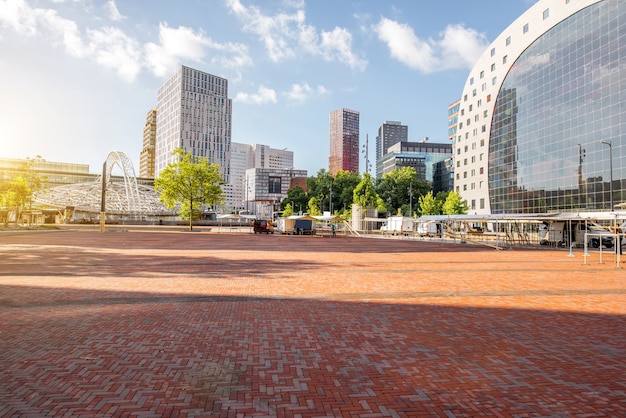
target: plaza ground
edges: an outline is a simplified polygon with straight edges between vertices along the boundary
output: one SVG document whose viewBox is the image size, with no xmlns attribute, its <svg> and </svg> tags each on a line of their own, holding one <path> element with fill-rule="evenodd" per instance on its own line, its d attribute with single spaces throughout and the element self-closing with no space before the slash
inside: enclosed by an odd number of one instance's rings
<svg viewBox="0 0 626 418">
<path fill-rule="evenodd" d="M 142 231 L 68 231 L 0 232 L 0 417 L 80 416 L 277 417 L 389 417 L 444 416 L 453 417 L 626 416 L 626 258 L 617 267 L 611 254 L 605 254 L 602 264 L 595 252 L 583 263 L 582 251 L 543 249 L 496 249 L 469 244 L 393 239 Z"/>
</svg>

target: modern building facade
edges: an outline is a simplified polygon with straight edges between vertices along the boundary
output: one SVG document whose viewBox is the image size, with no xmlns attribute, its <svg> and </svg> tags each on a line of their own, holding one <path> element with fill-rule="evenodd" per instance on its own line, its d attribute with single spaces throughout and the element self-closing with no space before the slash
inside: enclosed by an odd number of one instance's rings
<svg viewBox="0 0 626 418">
<path fill-rule="evenodd" d="M 173 150 L 181 148 L 194 155 L 206 158 L 211 162 L 220 166 L 220 173 L 227 184 L 230 180 L 230 152 L 232 129 L 232 101 L 228 96 L 228 81 L 220 77 L 188 67 L 182 66 L 159 88 L 157 94 L 155 160 L 155 177 L 169 164 L 174 162 Z"/>
<path fill-rule="evenodd" d="M 389 147 L 388 151 L 382 158 L 380 162 L 381 168 L 381 175 L 405 167 L 413 167 L 416 171 L 418 179 L 433 182 L 434 176 L 434 168 L 435 164 L 451 157 L 452 144 L 402 141 Z"/>
<path fill-rule="evenodd" d="M 387 121 L 379 127 L 376 139 L 376 177 L 382 177 L 383 169 L 381 164 L 383 156 L 388 153 L 389 147 L 400 142 L 404 142 L 408 141 L 408 126 L 404 125 L 398 121 Z"/>
<path fill-rule="evenodd" d="M 247 174 L 249 169 L 271 169 L 284 170 L 287 174 L 290 169 L 293 173 L 293 152 L 286 149 L 277 149 L 264 145 L 257 144 L 251 145 L 232 142 L 231 145 L 231 161 L 230 165 L 231 175 L 231 185 L 232 195 L 226 197 L 226 208 L 237 212 L 242 210 L 251 211 L 256 207 L 253 197 L 253 192 L 252 182 L 257 183 L 261 181 L 252 180 L 248 179 Z M 251 172 L 251 178 L 256 178 L 255 174 Z M 254 195 L 261 195 L 261 193 L 255 193 Z M 306 170 L 304 175 L 306 178 Z"/>
<path fill-rule="evenodd" d="M 280 203 L 287 195 L 290 188 L 294 186 L 294 182 L 298 179 L 306 178 L 307 174 L 306 170 L 285 169 L 271 168 L 253 168 L 246 170 L 247 198 L 246 202 L 247 210 L 258 217 L 266 219 L 272 219 L 274 212 L 279 210 Z"/>
<path fill-rule="evenodd" d="M 139 176 L 145 178 L 155 178 L 155 154 L 156 132 L 156 109 L 151 109 L 147 114 L 143 134 L 143 145 L 140 154 L 140 165 Z"/>
<path fill-rule="evenodd" d="M 359 172 L 359 124 L 360 112 L 342 108 L 331 112 L 329 117 L 330 137 L 329 172 L 334 176 L 341 170 L 355 172 Z"/>
<path fill-rule="evenodd" d="M 626 199 L 626 30 L 626 2 L 619 0 L 540 0 L 514 22 L 490 45 L 469 74 L 461 98 L 458 128 L 454 139 L 455 177 L 454 187 L 468 202 L 471 213 L 530 213 L 609 210 Z"/>
</svg>

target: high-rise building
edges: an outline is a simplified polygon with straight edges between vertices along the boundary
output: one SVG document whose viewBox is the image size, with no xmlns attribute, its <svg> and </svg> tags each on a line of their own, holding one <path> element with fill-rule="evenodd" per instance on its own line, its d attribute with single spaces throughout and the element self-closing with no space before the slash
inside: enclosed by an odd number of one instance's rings
<svg viewBox="0 0 626 418">
<path fill-rule="evenodd" d="M 539 0 L 498 36 L 479 59 L 469 74 L 462 93 L 457 131 L 454 137 L 455 180 L 454 187 L 467 202 L 472 213 L 531 213 L 608 210 L 626 201 L 626 105 L 626 33 L 623 29 L 626 18 L 626 2 L 622 0 Z"/>
<path fill-rule="evenodd" d="M 376 139 L 376 177 L 381 177 L 383 172 L 382 161 L 383 156 L 388 153 L 388 148 L 400 142 L 408 142 L 408 126 L 402 124 L 398 121 L 387 121 L 379 127 Z"/>
<path fill-rule="evenodd" d="M 157 113 L 155 155 L 155 173 L 156 177 L 169 163 L 174 162 L 173 150 L 181 148 L 194 155 L 206 158 L 212 163 L 218 164 L 224 181 L 228 184 L 230 173 L 230 159 L 232 108 L 232 101 L 228 96 L 228 81 L 223 78 L 184 66 L 181 66 L 157 91 Z"/>
<path fill-rule="evenodd" d="M 143 178 L 155 178 L 155 153 L 156 131 L 156 109 L 151 109 L 146 116 L 146 121 L 143 132 L 143 146 L 140 155 L 140 165 L 139 176 Z"/>
<path fill-rule="evenodd" d="M 360 115 L 358 111 L 346 109 L 340 109 L 331 111 L 329 120 L 330 132 L 330 141 L 329 172 L 334 176 L 340 170 L 355 172 L 359 172 L 359 119 Z"/>
<path fill-rule="evenodd" d="M 233 209 L 238 211 L 243 210 L 252 211 L 255 207 L 252 197 L 253 188 L 252 180 L 246 177 L 247 170 L 252 169 L 274 169 L 288 171 L 293 169 L 293 151 L 289 151 L 285 149 L 277 149 L 264 145 L 255 144 L 255 145 L 242 144 L 233 142 L 231 145 L 231 161 L 230 165 L 231 175 L 231 184 L 232 196 L 226 196 L 226 208 Z M 286 196 L 278 196 L 281 198 Z"/>
</svg>

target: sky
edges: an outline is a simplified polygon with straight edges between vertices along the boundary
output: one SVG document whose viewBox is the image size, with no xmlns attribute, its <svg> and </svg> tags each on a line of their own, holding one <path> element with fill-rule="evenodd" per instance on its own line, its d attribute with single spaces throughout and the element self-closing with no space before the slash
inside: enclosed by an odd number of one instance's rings
<svg viewBox="0 0 626 418">
<path fill-rule="evenodd" d="M 329 115 L 332 110 L 344 108 L 360 111 L 361 172 L 365 172 L 366 138 L 369 162 L 375 170 L 375 139 L 379 127 L 386 121 L 399 121 L 408 126 L 409 141 L 447 142 L 447 106 L 459 98 L 473 64 L 500 33 L 536 1 L 532 0 L 453 0 L 441 1 L 389 0 L 185 0 L 0 0 L 0 158 L 33 158 L 90 165 L 90 173 L 99 173 L 109 151 L 125 151 L 139 174 L 139 160 L 147 112 L 156 106 L 156 91 L 181 64 L 229 79 L 229 97 L 233 99 L 232 142 L 263 145 L 294 151 L 294 168 L 307 170 L 309 177 L 328 167 L 329 141 Z"/>
</svg>

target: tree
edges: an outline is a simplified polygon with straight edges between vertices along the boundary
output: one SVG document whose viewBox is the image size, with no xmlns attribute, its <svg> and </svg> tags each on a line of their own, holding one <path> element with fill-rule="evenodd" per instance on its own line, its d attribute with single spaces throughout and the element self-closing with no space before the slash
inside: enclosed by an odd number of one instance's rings
<svg viewBox="0 0 626 418">
<path fill-rule="evenodd" d="M 294 215 L 293 214 L 293 209 L 291 203 L 287 203 L 284 207 L 282 215 L 282 217 L 286 217 Z"/>
<path fill-rule="evenodd" d="M 419 196 L 427 193 L 431 188 L 428 182 L 418 179 L 416 171 L 413 167 L 403 167 L 384 174 L 381 178 L 377 179 L 376 186 L 376 191 L 385 204 L 386 210 L 392 213 L 401 212 L 408 217 L 413 211 L 411 208 L 411 202 L 415 207 Z"/>
<path fill-rule="evenodd" d="M 353 201 L 353 193 L 355 188 L 359 183 L 361 179 L 358 173 L 343 170 L 339 170 L 333 180 L 332 191 L 333 213 L 344 212 L 349 212 Z"/>
<path fill-rule="evenodd" d="M 291 205 L 292 212 L 300 211 L 304 208 L 306 210 L 309 199 L 306 192 L 300 186 L 296 186 L 288 190 L 287 197 L 282 200 L 281 205 L 281 210 L 286 210 L 286 205 Z"/>
<path fill-rule="evenodd" d="M 25 178 L 21 176 L 19 176 L 7 183 L 3 183 L 1 188 L 0 204 L 7 209 L 6 213 L 2 216 L 6 227 L 8 224 L 11 212 L 15 214 L 15 220 L 16 226 L 20 221 L 22 211 L 25 205 L 29 200 L 32 193 Z"/>
<path fill-rule="evenodd" d="M 454 191 L 449 193 L 443 206 L 442 209 L 443 214 L 449 215 L 456 214 L 467 214 L 468 208 L 467 201 L 461 198 L 460 194 Z"/>
<path fill-rule="evenodd" d="M 312 216 L 318 216 L 322 214 L 321 210 L 319 208 L 319 203 L 317 197 L 313 197 L 309 200 L 308 205 L 308 214 Z"/>
<path fill-rule="evenodd" d="M 427 194 L 419 197 L 419 212 L 421 216 L 428 215 L 437 215 L 441 214 L 442 204 L 433 196 L 432 192 L 428 192 Z"/>
<path fill-rule="evenodd" d="M 221 187 L 223 181 L 219 172 L 219 165 L 210 163 L 206 158 L 199 157 L 181 149 L 177 149 L 172 153 L 178 157 L 178 162 L 168 164 L 155 180 L 154 185 L 155 191 L 160 192 L 160 200 L 166 207 L 173 209 L 180 205 L 179 214 L 183 219 L 189 219 L 189 229 L 193 231 L 193 221 L 199 217 L 203 205 L 209 204 L 213 205 L 220 204 L 224 199 Z"/>
<path fill-rule="evenodd" d="M 378 207 L 381 202 L 379 197 L 375 190 L 373 185 L 371 176 L 369 173 L 365 173 L 363 177 L 359 183 L 355 188 L 353 194 L 353 203 L 359 206 L 364 209 L 368 207 Z"/>
</svg>

